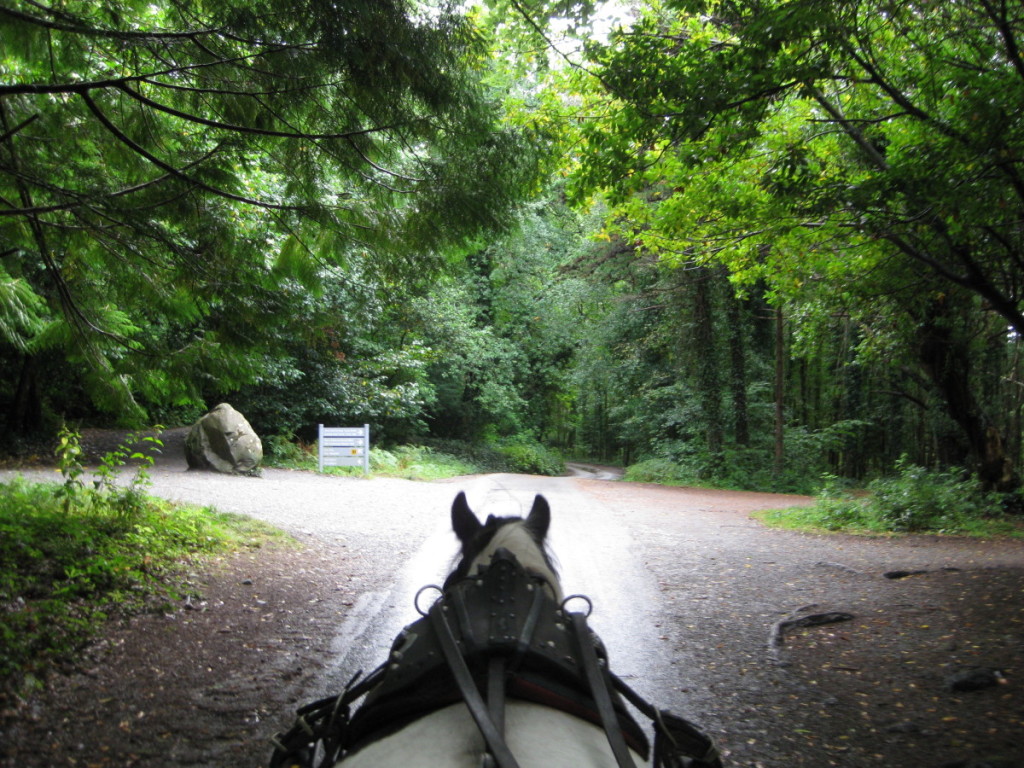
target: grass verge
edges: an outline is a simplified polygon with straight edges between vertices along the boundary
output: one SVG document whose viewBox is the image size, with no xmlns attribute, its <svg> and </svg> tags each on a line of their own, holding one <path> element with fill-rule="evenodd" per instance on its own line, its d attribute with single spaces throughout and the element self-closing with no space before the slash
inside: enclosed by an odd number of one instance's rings
<svg viewBox="0 0 1024 768">
<path fill-rule="evenodd" d="M 906 533 L 926 533 L 991 538 L 1005 537 L 1024 538 L 1024 516 L 1020 515 L 1021 499 L 1020 494 L 1002 494 L 985 491 L 976 478 L 955 470 L 936 471 L 913 465 L 904 460 L 897 463 L 897 474 L 872 481 L 863 494 L 854 494 L 843 487 L 838 478 L 826 476 L 824 485 L 813 505 L 766 511 L 755 516 L 767 525 L 795 529 L 875 534 Z"/>
<path fill-rule="evenodd" d="M 869 500 L 851 500 L 850 504 L 860 509 L 846 508 L 837 518 L 835 502 L 828 500 L 824 502 L 820 499 L 815 505 L 766 510 L 754 513 L 753 517 L 770 527 L 811 532 L 839 532 L 866 535 L 895 535 L 911 532 L 894 527 L 872 513 Z M 912 533 L 950 535 L 980 538 L 1024 538 L 1024 520 L 1017 516 L 997 515 L 998 516 L 966 518 L 953 525 L 948 523 L 937 526 L 915 528 Z"/>
<path fill-rule="evenodd" d="M 64 487 L 46 483 L 30 483 L 20 478 L 0 486 L 0 679 L 8 692 L 34 685 L 49 666 L 71 659 L 100 630 L 108 618 L 146 611 L 168 610 L 187 594 L 184 567 L 198 558 L 247 546 L 258 546 L 272 536 L 284 536 L 258 521 L 205 508 L 175 505 L 143 494 L 136 488 L 115 495 L 79 488 L 71 505 L 61 493 Z"/>
<path fill-rule="evenodd" d="M 370 448 L 370 471 L 373 476 L 428 481 L 481 473 L 512 472 L 557 476 L 565 472 L 564 461 L 556 453 L 533 441 L 511 440 L 495 444 L 469 443 L 451 440 L 434 440 L 431 445 L 403 445 L 388 449 Z M 263 463 L 274 467 L 312 471 L 317 471 L 316 444 L 304 444 L 284 438 L 270 438 L 267 442 L 268 450 Z M 325 473 L 349 476 L 363 476 L 361 467 L 325 467 Z"/>
</svg>

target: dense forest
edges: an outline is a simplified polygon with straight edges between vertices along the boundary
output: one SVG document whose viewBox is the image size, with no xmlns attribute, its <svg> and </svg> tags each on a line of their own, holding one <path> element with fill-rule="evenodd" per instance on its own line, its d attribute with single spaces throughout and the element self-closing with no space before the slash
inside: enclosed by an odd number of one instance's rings
<svg viewBox="0 0 1024 768">
<path fill-rule="evenodd" d="M 241 410 L 261 435 L 308 440 L 318 424 L 369 423 L 383 443 L 539 443 L 571 456 L 647 467 L 654 474 L 761 489 L 806 489 L 826 474 L 863 482 L 905 463 L 975 472 L 988 489 L 1014 490 L 1021 469 L 1024 404 L 1024 5 L 996 0 L 634 0 L 489 0 L 478 4 L 399 0 L 210 0 L 199 3 L 0 0 L 0 449 L 11 454 L 55 435 L 60 425 L 185 425 L 222 400 Z"/>
</svg>

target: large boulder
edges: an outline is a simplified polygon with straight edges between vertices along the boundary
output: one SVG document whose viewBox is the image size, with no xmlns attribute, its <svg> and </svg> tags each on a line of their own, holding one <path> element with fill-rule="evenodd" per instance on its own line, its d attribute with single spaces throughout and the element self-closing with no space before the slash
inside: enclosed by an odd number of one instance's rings
<svg viewBox="0 0 1024 768">
<path fill-rule="evenodd" d="M 229 474 L 257 475 L 263 455 L 262 443 L 244 416 L 226 402 L 218 405 L 202 417 L 193 425 L 185 442 L 185 453 L 188 466 L 192 469 L 207 469 Z"/>
</svg>

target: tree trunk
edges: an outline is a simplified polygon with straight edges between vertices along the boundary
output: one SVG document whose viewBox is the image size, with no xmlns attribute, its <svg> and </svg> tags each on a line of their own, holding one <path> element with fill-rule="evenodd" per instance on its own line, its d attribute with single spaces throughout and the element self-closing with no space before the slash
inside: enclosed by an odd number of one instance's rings
<svg viewBox="0 0 1024 768">
<path fill-rule="evenodd" d="M 750 442 L 747 391 L 746 354 L 744 344 L 745 335 L 740 309 L 740 301 L 730 292 L 726 299 L 726 314 L 729 327 L 728 340 L 730 351 L 730 365 L 731 369 L 730 384 L 733 413 L 734 438 L 737 445 L 748 446 Z"/>
<path fill-rule="evenodd" d="M 36 358 L 31 355 L 24 355 L 17 387 L 8 414 L 8 428 L 12 433 L 23 436 L 28 435 L 40 429 L 42 420 L 42 408 L 36 372 L 37 366 Z"/>
<path fill-rule="evenodd" d="M 694 337 L 697 353 L 697 370 L 700 402 L 705 420 L 707 447 L 714 463 L 721 459 L 724 443 L 721 406 L 722 399 L 721 382 L 715 352 L 715 335 L 711 296 L 713 273 L 709 270 L 701 268 L 698 272 L 693 295 L 694 329 Z"/>
<path fill-rule="evenodd" d="M 991 423 L 973 392 L 970 376 L 972 361 L 967 341 L 953 331 L 955 321 L 944 300 L 936 302 L 920 329 L 918 349 L 922 366 L 944 400 L 949 414 L 959 427 L 967 445 L 968 460 L 986 489 L 1004 491 L 1015 489 L 1018 484 L 1012 460 L 1005 447 L 1003 438 L 996 426 Z"/>
<path fill-rule="evenodd" d="M 784 379 L 785 374 L 784 343 L 784 320 L 781 305 L 775 310 L 775 346 L 774 417 L 775 424 L 774 447 L 774 473 L 777 477 L 782 473 L 784 462 Z"/>
</svg>

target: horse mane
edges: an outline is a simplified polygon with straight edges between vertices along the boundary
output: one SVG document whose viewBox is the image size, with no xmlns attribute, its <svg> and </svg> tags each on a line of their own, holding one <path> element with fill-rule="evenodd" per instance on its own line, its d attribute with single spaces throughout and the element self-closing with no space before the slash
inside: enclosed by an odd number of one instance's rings
<svg viewBox="0 0 1024 768">
<path fill-rule="evenodd" d="M 554 592 L 559 594 L 558 571 L 547 543 L 547 533 L 550 521 L 550 509 L 543 496 L 537 495 L 530 513 L 526 518 L 515 516 L 498 517 L 491 515 L 481 524 L 468 505 L 464 491 L 460 492 L 452 505 L 452 524 L 461 546 L 454 568 L 445 581 L 444 588 L 471 575 L 474 567 L 489 548 L 496 549 L 501 546 L 514 545 L 517 533 L 525 534 L 541 556 L 544 568 L 549 573 L 536 573 L 549 581 Z M 521 557 L 515 546 L 506 546 L 515 554 Z"/>
</svg>

